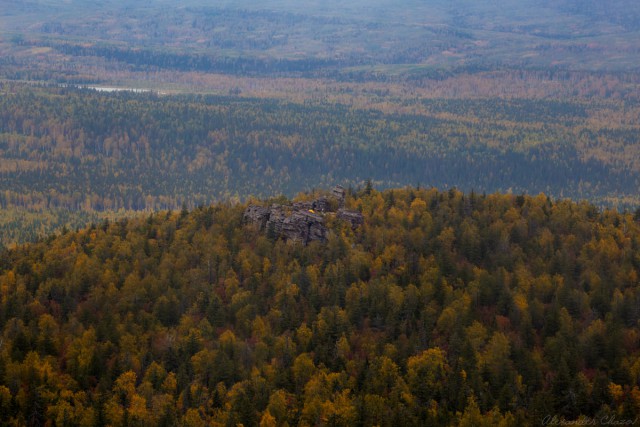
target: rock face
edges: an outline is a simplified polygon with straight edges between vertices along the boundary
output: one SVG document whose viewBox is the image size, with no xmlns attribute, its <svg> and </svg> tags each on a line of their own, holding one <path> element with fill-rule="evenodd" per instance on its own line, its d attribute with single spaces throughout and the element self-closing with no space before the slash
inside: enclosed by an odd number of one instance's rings
<svg viewBox="0 0 640 427">
<path fill-rule="evenodd" d="M 292 207 L 294 211 L 309 210 L 313 209 L 313 202 L 296 202 L 294 203 L 293 203 Z"/>
<path fill-rule="evenodd" d="M 332 196 L 336 199 L 337 199 L 339 204 L 339 208 L 344 208 L 346 193 L 345 189 L 341 186 L 340 185 L 336 185 L 331 191 Z"/>
<path fill-rule="evenodd" d="M 350 223 L 352 229 L 355 229 L 364 224 L 364 218 L 362 213 L 355 211 L 351 211 L 343 209 L 340 209 L 337 214 L 337 218 Z"/>
<path fill-rule="evenodd" d="M 283 224 L 287 216 L 283 207 L 284 206 L 273 204 L 269 211 L 269 215 L 268 219 L 266 223 L 266 228 L 268 233 L 272 233 L 273 236 L 279 236 L 282 232 L 283 228 Z"/>
<path fill-rule="evenodd" d="M 275 237 L 281 236 L 285 239 L 291 241 L 297 241 L 306 245 L 312 241 L 326 241 L 327 233 L 327 229 L 324 224 L 324 219 L 322 215 L 314 213 L 300 205 L 294 206 L 292 212 L 280 205 L 274 205 L 269 208 L 253 205 L 249 205 L 245 211 L 243 217 L 244 223 L 253 224 L 261 230 Z"/>
<path fill-rule="evenodd" d="M 260 230 L 274 237 L 282 237 L 287 240 L 300 242 L 306 245 L 312 241 L 319 241 L 323 242 L 327 240 L 328 231 L 324 223 L 324 214 L 335 212 L 335 202 L 326 197 L 322 197 L 310 202 L 296 202 L 291 207 L 275 204 L 268 208 L 256 205 L 249 205 L 243 215 L 243 222 L 255 225 Z M 364 220 L 361 213 L 343 209 L 345 201 L 346 192 L 341 186 L 337 186 L 332 189 L 331 196 L 336 199 L 340 208 L 337 213 L 337 219 L 349 222 L 353 229 L 363 224 Z"/>
<path fill-rule="evenodd" d="M 331 209 L 331 205 L 330 200 L 325 197 L 321 197 L 313 201 L 312 205 L 314 210 L 320 212 L 330 212 L 332 208 Z"/>
<path fill-rule="evenodd" d="M 268 208 L 256 205 L 248 206 L 243 215 L 243 223 L 251 223 L 257 225 L 259 229 L 263 230 L 270 216 L 270 212 Z"/>
<path fill-rule="evenodd" d="M 307 211 L 312 210 L 320 212 L 329 212 L 333 211 L 330 200 L 325 197 L 321 197 L 317 199 L 312 201 L 297 202 L 293 203 L 292 207 L 294 211 Z"/>
<path fill-rule="evenodd" d="M 283 224 L 282 233 L 286 240 L 299 241 L 306 245 L 312 241 L 326 241 L 327 233 L 327 229 L 324 225 L 324 220 L 322 216 L 306 211 L 297 211 L 285 219 Z"/>
</svg>

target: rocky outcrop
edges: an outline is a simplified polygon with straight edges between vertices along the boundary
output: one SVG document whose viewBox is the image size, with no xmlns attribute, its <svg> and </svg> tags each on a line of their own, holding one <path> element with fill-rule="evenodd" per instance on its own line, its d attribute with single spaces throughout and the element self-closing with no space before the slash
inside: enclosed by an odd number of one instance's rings
<svg viewBox="0 0 640 427">
<path fill-rule="evenodd" d="M 328 212 L 332 211 L 332 208 L 331 203 L 328 198 L 324 197 L 321 197 L 313 201 L 313 208 L 315 211 L 322 212 Z"/>
<path fill-rule="evenodd" d="M 291 241 L 298 241 L 306 245 L 312 241 L 325 241 L 327 236 L 327 229 L 324 223 L 324 219 L 322 215 L 314 213 L 311 209 L 303 209 L 307 206 L 294 205 L 293 209 L 288 209 L 281 205 L 272 205 L 270 209 L 255 205 L 249 205 L 245 211 L 243 217 L 244 223 L 253 224 L 261 230 L 275 237 L 281 236 L 285 239 Z"/>
<path fill-rule="evenodd" d="M 282 231 L 282 225 L 287 216 L 282 206 L 273 204 L 270 208 L 263 207 L 258 205 L 249 205 L 243 215 L 243 222 L 246 224 L 252 224 L 262 231 L 269 230 L 279 235 Z"/>
<path fill-rule="evenodd" d="M 271 234 L 275 237 L 280 236 L 283 230 L 283 226 L 284 222 L 287 217 L 285 210 L 283 206 L 274 204 L 271 207 L 269 211 L 269 216 L 268 220 L 266 224 L 266 228 L 267 232 Z"/>
<path fill-rule="evenodd" d="M 305 201 L 307 202 L 297 202 L 293 203 L 292 207 L 294 211 L 311 210 L 315 207 L 313 207 L 313 202 Z"/>
<path fill-rule="evenodd" d="M 332 196 L 336 199 L 338 200 L 338 204 L 339 208 L 344 208 L 346 196 L 346 192 L 344 188 L 340 185 L 336 185 L 331 191 Z"/>
<path fill-rule="evenodd" d="M 294 211 L 309 211 L 311 210 L 323 213 L 329 212 L 333 212 L 335 209 L 335 201 L 332 206 L 332 203 L 328 198 L 323 196 L 311 201 L 297 202 L 293 203 L 292 207 Z"/>
<path fill-rule="evenodd" d="M 337 218 L 350 223 L 352 229 L 355 229 L 364 224 L 364 218 L 361 212 L 353 211 L 342 209 L 340 209 L 337 214 Z"/>
<path fill-rule="evenodd" d="M 275 204 L 268 208 L 256 205 L 249 205 L 242 216 L 245 224 L 252 224 L 262 231 L 274 237 L 282 237 L 289 241 L 297 241 L 306 245 L 312 241 L 326 241 L 328 233 L 323 216 L 335 213 L 336 203 L 340 208 L 336 214 L 338 219 L 349 222 L 353 230 L 364 223 L 362 213 L 343 209 L 346 195 L 344 188 L 337 186 L 331 190 L 331 195 L 335 200 L 325 197 L 320 197 L 312 201 L 296 202 L 291 207 Z"/>
<path fill-rule="evenodd" d="M 243 215 L 243 223 L 250 223 L 256 225 L 260 230 L 264 229 L 270 216 L 270 210 L 264 207 L 256 205 L 249 205 L 245 211 Z"/>
<path fill-rule="evenodd" d="M 305 211 L 297 211 L 285 219 L 283 225 L 282 234 L 286 240 L 295 241 L 299 241 L 305 245 L 312 241 L 325 241 L 327 236 L 327 229 L 324 224 L 324 218 L 320 215 Z"/>
</svg>

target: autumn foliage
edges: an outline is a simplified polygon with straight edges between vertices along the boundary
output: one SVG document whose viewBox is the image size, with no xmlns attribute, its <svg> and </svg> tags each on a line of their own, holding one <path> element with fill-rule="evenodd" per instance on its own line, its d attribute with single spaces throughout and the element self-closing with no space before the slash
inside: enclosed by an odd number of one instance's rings
<svg viewBox="0 0 640 427">
<path fill-rule="evenodd" d="M 88 426 L 204 425 L 316 426 L 539 425 L 546 415 L 574 421 L 581 416 L 632 419 L 640 412 L 640 290 L 640 225 L 633 215 L 599 210 L 590 204 L 551 200 L 545 196 L 490 195 L 410 188 L 380 192 L 369 188 L 348 193 L 347 207 L 364 213 L 365 225 L 356 230 L 328 216 L 329 242 L 304 246 L 276 240 L 241 221 L 244 205 L 223 204 L 104 223 L 1 253 L 0 266 L 0 417 L 6 425 Z"/>
</svg>

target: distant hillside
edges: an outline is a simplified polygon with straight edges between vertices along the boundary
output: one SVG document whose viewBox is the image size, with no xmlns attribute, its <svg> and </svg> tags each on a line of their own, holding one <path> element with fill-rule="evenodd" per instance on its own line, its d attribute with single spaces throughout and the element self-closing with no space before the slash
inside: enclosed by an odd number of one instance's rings
<svg viewBox="0 0 640 427">
<path fill-rule="evenodd" d="M 430 76 L 444 71 L 458 73 L 510 69 L 538 70 L 542 69 L 611 72 L 637 72 L 640 61 L 640 3 L 633 0 L 500 1 L 479 0 L 437 1 L 406 0 L 401 3 L 386 0 L 364 1 L 228 1 L 214 2 L 190 0 L 178 3 L 163 1 L 125 1 L 105 2 L 83 1 L 55 2 L 40 1 L 32 2 L 0 1 L 0 52 L 5 59 L 0 64 L 0 77 L 34 80 L 53 71 L 65 74 L 68 81 L 80 77 L 106 78 L 113 83 L 122 79 L 121 70 L 138 71 L 177 70 L 181 72 L 203 71 L 235 75 L 324 77 L 341 80 L 353 78 L 353 72 L 361 72 L 360 79 L 370 80 L 381 74 L 392 77 L 396 74 Z M 411 65 L 409 73 L 402 68 Z"/>
<path fill-rule="evenodd" d="M 163 96 L 155 94 L 107 93 L 58 88 L 33 88 L 21 85 L 3 85 L 0 100 L 0 206 L 43 209 L 102 210 L 174 209 L 225 199 L 244 199 L 249 196 L 291 195 L 318 186 L 330 186 L 338 182 L 358 187 L 369 179 L 382 188 L 412 183 L 484 192 L 505 191 L 592 200 L 599 204 L 633 208 L 638 205 L 640 158 L 633 121 L 640 113 L 636 102 L 602 103 L 577 101 L 488 99 L 482 100 L 418 100 L 409 105 L 416 113 L 386 113 L 383 109 L 356 108 L 334 103 L 302 103 L 221 96 Z"/>
<path fill-rule="evenodd" d="M 11 425 L 155 425 L 222 426 L 226 425 L 411 426 L 535 426 L 554 416 L 560 422 L 590 419 L 634 420 L 640 413 L 640 310 L 640 218 L 565 201 L 554 202 L 543 195 L 534 197 L 409 188 L 379 192 L 367 185 L 362 191 L 346 193 L 346 208 L 363 213 L 364 225 L 354 228 L 325 214 L 326 242 L 289 242 L 242 221 L 245 205 L 218 204 L 180 212 L 161 212 L 115 222 L 109 221 L 0 254 L 0 419 Z M 282 199 L 251 202 L 265 206 L 291 203 Z M 320 192 L 296 197 L 301 203 L 327 194 Z"/>
</svg>

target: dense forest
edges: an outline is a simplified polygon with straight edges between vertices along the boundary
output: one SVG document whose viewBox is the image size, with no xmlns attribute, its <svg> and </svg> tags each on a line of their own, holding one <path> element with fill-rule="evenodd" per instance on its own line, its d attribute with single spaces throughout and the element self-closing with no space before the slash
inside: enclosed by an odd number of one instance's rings
<svg viewBox="0 0 640 427">
<path fill-rule="evenodd" d="M 135 216 L 139 212 L 122 210 L 116 211 L 100 211 L 72 210 L 64 208 L 34 209 L 14 207 L 0 209 L 0 250 L 5 247 L 10 247 L 27 242 L 33 242 L 44 238 L 54 233 L 66 233 L 66 231 L 84 228 L 91 223 L 97 223 L 105 220 L 115 220 Z"/>
<path fill-rule="evenodd" d="M 459 426 L 634 425 L 640 417 L 640 37 L 640 4 L 635 0 L 404 0 L 402 6 L 387 0 L 270 0 L 98 1 L 0 0 L 0 424 L 10 426 Z M 337 182 L 347 187 L 345 200 L 326 190 Z"/>
<path fill-rule="evenodd" d="M 637 206 L 640 168 L 635 121 L 640 109 L 635 100 L 598 102 L 494 98 L 475 100 L 441 99 L 418 99 L 406 105 L 410 113 L 327 102 L 296 102 L 228 96 L 165 96 L 152 93 L 106 93 L 70 88 L 42 88 L 6 83 L 0 85 L 0 207 L 106 210 L 176 209 L 185 204 L 191 207 L 222 199 L 271 196 L 282 193 L 288 196 L 318 185 L 326 187 L 337 181 L 358 186 L 369 178 L 379 187 L 423 184 L 483 192 L 503 191 L 587 199 L 603 204 L 631 207 Z"/>
<path fill-rule="evenodd" d="M 545 196 L 490 195 L 429 188 L 405 188 L 380 192 L 369 186 L 347 192 L 347 208 L 363 212 L 365 224 L 355 230 L 327 214 L 328 242 L 288 243 L 241 221 L 245 205 L 224 203 L 98 224 L 1 253 L 0 262 L 0 418 L 10 425 L 81 426 L 106 425 L 264 426 L 289 425 L 380 426 L 411 425 L 510 426 L 539 425 L 544 420 L 633 420 L 640 412 L 640 296 L 637 277 L 640 269 L 640 216 L 600 210 L 585 202 L 554 201 Z"/>
<path fill-rule="evenodd" d="M 546 194 L 555 199 L 566 197 L 634 211 L 640 204 L 640 145 L 637 138 L 640 120 L 640 3 L 634 0 L 567 0 L 555 1 L 523 0 L 405 0 L 402 6 L 386 0 L 322 1 L 266 0 L 204 1 L 132 0 L 0 1 L 0 210 L 0 246 L 37 239 L 51 232 L 143 210 L 191 208 L 216 201 L 294 194 L 339 182 L 358 188 L 369 178 L 380 189 L 422 184 L 465 191 Z M 102 93 L 78 90 L 76 86 L 106 91 Z"/>
<path fill-rule="evenodd" d="M 191 208 L 218 200 L 245 200 L 248 196 L 271 197 L 282 193 L 290 197 L 297 192 L 341 182 L 357 187 L 370 178 L 378 188 L 423 184 L 481 192 L 545 193 L 554 198 L 586 199 L 598 205 L 634 210 L 639 204 L 640 168 L 636 123 L 640 120 L 640 102 L 629 88 L 630 79 L 599 80 L 573 74 L 545 76 L 533 73 L 520 83 L 537 80 L 536 94 L 544 87 L 573 87 L 582 95 L 564 99 L 529 96 L 522 85 L 523 97 L 509 98 L 500 95 L 495 83 L 513 75 L 459 79 L 434 86 L 427 83 L 414 98 L 402 94 L 406 86 L 339 85 L 317 98 L 318 86 L 291 81 L 292 90 L 280 97 L 284 82 L 274 82 L 271 96 L 263 97 L 240 95 L 165 95 L 152 92 L 101 92 L 68 87 L 31 86 L 19 83 L 0 83 L 0 227 L 0 244 L 33 241 L 65 226 L 70 229 L 106 218 L 112 219 L 142 210 Z M 451 93 L 451 87 L 473 86 L 485 95 L 471 99 L 443 96 Z M 612 91 L 607 99 L 592 96 L 599 90 Z M 257 82 L 250 79 L 242 82 L 243 90 Z"/>
</svg>

